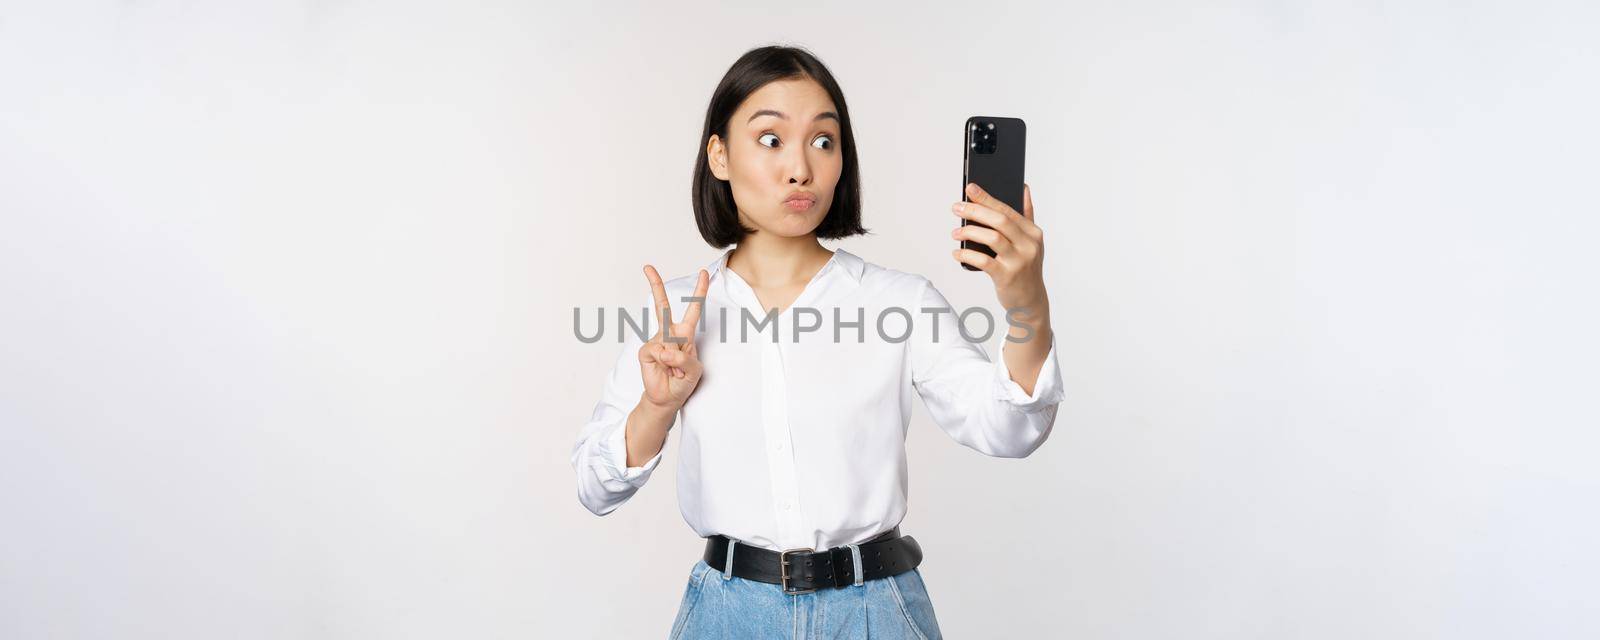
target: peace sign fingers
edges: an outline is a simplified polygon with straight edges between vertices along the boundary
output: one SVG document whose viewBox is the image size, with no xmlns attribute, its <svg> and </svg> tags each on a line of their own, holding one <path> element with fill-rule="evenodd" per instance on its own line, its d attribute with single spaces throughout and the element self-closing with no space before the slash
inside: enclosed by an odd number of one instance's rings
<svg viewBox="0 0 1600 640">
<path fill-rule="evenodd" d="M 705 269 L 701 269 L 698 275 L 696 287 L 693 296 L 694 300 L 690 302 L 682 323 L 686 327 L 686 331 L 679 332 L 675 330 L 674 335 L 692 335 L 698 325 L 709 284 L 709 274 Z M 691 339 L 688 344 L 688 348 L 693 348 L 694 343 Z"/>
<path fill-rule="evenodd" d="M 657 318 L 658 330 L 651 338 L 652 342 L 664 342 L 663 333 L 671 322 L 670 302 L 665 291 L 664 284 L 658 273 L 652 265 L 646 264 L 644 268 L 645 275 L 652 291 Z"/>
<path fill-rule="evenodd" d="M 671 306 L 663 281 L 653 266 L 647 264 L 644 268 L 647 279 L 651 287 L 658 320 L 658 330 L 650 341 L 665 344 L 677 350 L 692 350 L 694 342 L 687 336 L 692 336 L 699 322 L 704 302 L 709 286 L 709 273 L 704 269 L 700 269 L 694 294 L 695 301 L 691 301 L 682 322 L 672 321 Z"/>
</svg>

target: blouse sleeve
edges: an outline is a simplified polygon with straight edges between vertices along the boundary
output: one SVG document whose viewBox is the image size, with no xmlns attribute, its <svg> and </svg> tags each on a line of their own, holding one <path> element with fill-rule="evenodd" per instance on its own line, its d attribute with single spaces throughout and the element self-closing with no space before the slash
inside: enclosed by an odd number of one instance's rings
<svg viewBox="0 0 1600 640">
<path fill-rule="evenodd" d="M 1047 439 L 1064 395 L 1052 330 L 1050 348 L 1031 394 L 1025 392 L 1010 376 L 1003 353 L 992 361 L 982 345 L 968 341 L 959 331 L 957 312 L 931 283 L 923 277 L 918 309 L 914 309 L 909 358 L 913 383 L 936 425 L 958 443 L 990 456 L 1013 458 L 1027 457 Z M 1009 328 L 1004 317 L 995 318 L 996 331 L 1004 335 Z M 974 317 L 970 323 L 975 333 L 981 325 Z"/>
<path fill-rule="evenodd" d="M 571 462 L 577 475 L 579 501 L 595 515 L 606 515 L 625 502 L 645 484 L 662 459 L 666 446 L 641 467 L 627 467 L 626 460 L 625 426 L 628 417 L 643 395 L 643 382 L 637 355 L 644 341 L 632 327 L 619 323 L 624 339 L 620 353 L 605 380 L 600 398 L 582 429 L 571 454 Z M 651 305 L 643 306 L 646 316 L 642 323 L 646 335 L 657 324 L 650 319 Z M 640 321 L 637 308 L 627 312 L 636 322 Z"/>
</svg>

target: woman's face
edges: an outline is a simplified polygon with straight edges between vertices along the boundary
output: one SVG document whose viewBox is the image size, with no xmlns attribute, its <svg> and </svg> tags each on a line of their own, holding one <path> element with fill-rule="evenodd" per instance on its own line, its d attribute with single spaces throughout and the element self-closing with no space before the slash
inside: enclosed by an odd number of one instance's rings
<svg viewBox="0 0 1600 640">
<path fill-rule="evenodd" d="M 711 171 L 716 178 L 729 182 L 741 223 L 760 231 L 793 238 L 810 234 L 822 221 L 832 203 L 834 190 L 842 174 L 841 130 L 836 108 L 826 91 L 810 77 L 771 82 L 749 96 L 730 118 L 726 141 L 713 134 L 706 147 Z"/>
</svg>

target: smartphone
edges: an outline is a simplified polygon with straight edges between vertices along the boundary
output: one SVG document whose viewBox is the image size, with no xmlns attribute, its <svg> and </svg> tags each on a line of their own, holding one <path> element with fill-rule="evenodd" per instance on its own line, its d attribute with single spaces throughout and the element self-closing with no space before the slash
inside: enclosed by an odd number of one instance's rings
<svg viewBox="0 0 1600 640">
<path fill-rule="evenodd" d="M 974 116 L 967 119 L 964 129 L 964 146 L 963 179 L 961 189 L 962 201 L 970 201 L 966 194 L 966 183 L 976 183 L 983 189 L 1018 212 L 1023 212 L 1024 167 L 1026 131 L 1025 121 L 1017 118 Z M 961 240 L 960 248 L 976 250 L 994 258 L 996 252 L 987 245 L 969 240 Z M 981 270 L 962 261 L 961 266 L 970 272 Z M 962 218 L 962 225 L 972 224 L 988 228 L 980 223 Z"/>
</svg>

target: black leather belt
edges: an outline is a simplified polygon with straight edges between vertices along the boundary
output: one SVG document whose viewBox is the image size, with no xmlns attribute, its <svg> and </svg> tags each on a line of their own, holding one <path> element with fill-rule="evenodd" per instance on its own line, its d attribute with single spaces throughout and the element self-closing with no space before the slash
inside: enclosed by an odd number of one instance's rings
<svg viewBox="0 0 1600 640">
<path fill-rule="evenodd" d="M 779 552 L 744 544 L 734 544 L 732 576 L 783 586 L 784 593 L 792 595 L 813 592 L 820 588 L 832 588 L 854 585 L 856 580 L 856 557 L 849 545 L 821 551 L 805 548 Z M 899 526 L 858 545 L 860 576 L 863 581 L 883 578 L 910 571 L 919 565 L 924 555 L 913 537 L 900 535 Z M 730 538 L 720 535 L 707 537 L 704 561 L 714 569 L 724 572 Z"/>
</svg>

